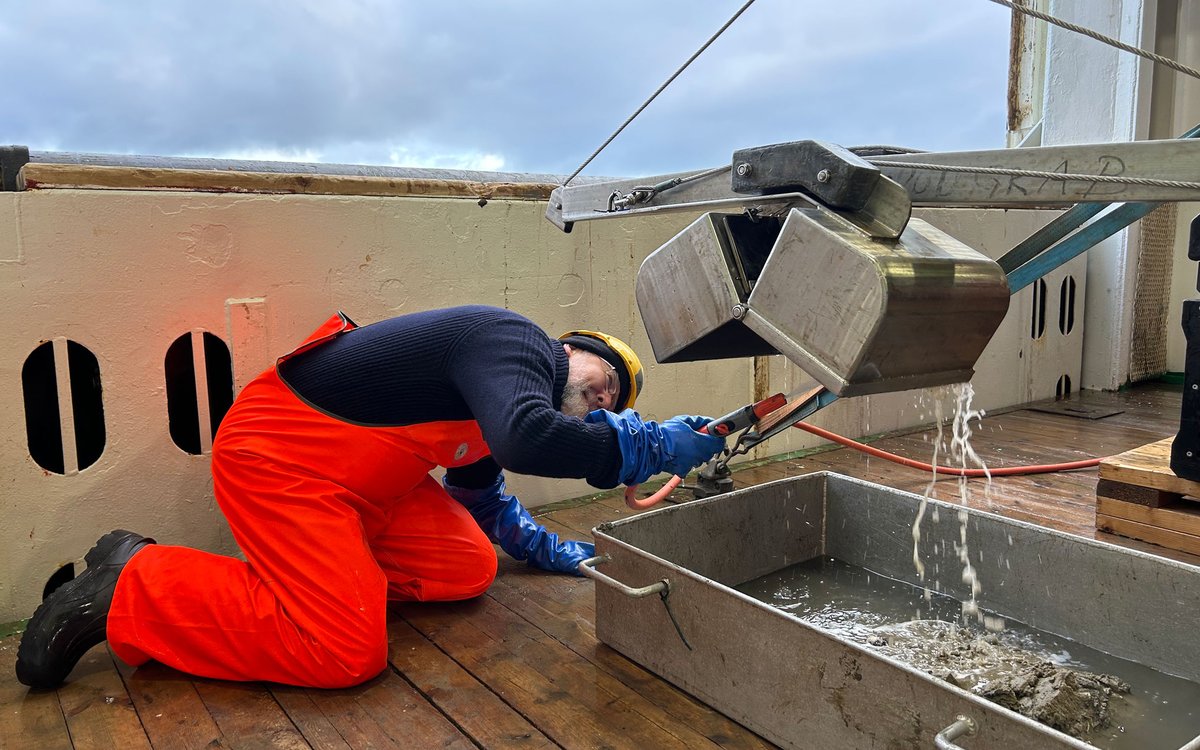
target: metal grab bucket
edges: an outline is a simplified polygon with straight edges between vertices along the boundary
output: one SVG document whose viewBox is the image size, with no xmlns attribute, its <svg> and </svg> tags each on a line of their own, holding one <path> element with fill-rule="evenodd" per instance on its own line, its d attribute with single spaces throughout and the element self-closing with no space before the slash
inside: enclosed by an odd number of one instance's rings
<svg viewBox="0 0 1200 750">
<path fill-rule="evenodd" d="M 913 218 L 897 240 L 873 238 L 830 211 L 818 208 L 792 208 L 782 217 L 749 217 L 743 214 L 706 213 L 648 257 L 639 270 L 635 294 L 657 360 L 664 363 L 782 353 L 839 397 L 889 392 L 968 381 L 976 361 L 1007 313 L 1010 296 L 1005 274 L 995 262 L 921 220 Z"/>
</svg>

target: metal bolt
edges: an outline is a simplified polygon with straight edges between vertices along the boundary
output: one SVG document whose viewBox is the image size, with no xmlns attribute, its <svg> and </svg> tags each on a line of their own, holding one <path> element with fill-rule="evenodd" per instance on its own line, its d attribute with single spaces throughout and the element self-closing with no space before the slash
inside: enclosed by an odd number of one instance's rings
<svg viewBox="0 0 1200 750">
<path fill-rule="evenodd" d="M 747 177 L 753 172 L 753 168 L 751 164 L 743 162 L 738 164 L 736 167 L 736 174 L 741 177 Z"/>
<path fill-rule="evenodd" d="M 829 170 L 823 169 L 818 172 L 816 177 L 818 182 L 825 183 L 829 181 L 831 177 Z"/>
<path fill-rule="evenodd" d="M 739 303 L 734 305 L 731 312 L 734 318 L 739 320 L 743 318 L 749 309 L 744 305 Z"/>
</svg>

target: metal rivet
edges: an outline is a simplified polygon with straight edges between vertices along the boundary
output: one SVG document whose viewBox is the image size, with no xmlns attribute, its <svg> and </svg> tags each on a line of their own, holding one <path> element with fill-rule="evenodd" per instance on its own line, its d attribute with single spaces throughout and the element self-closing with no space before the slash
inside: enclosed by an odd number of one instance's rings
<svg viewBox="0 0 1200 750">
<path fill-rule="evenodd" d="M 753 172 L 753 168 L 751 164 L 743 162 L 737 165 L 736 170 L 737 175 L 741 177 L 745 177 L 749 175 Z"/>
<path fill-rule="evenodd" d="M 825 169 L 821 169 L 817 174 L 817 181 L 821 183 L 825 183 L 829 181 L 831 177 L 829 170 Z"/>
<path fill-rule="evenodd" d="M 739 303 L 734 305 L 731 311 L 734 318 L 739 320 L 744 317 L 747 311 L 747 307 L 744 305 Z"/>
</svg>

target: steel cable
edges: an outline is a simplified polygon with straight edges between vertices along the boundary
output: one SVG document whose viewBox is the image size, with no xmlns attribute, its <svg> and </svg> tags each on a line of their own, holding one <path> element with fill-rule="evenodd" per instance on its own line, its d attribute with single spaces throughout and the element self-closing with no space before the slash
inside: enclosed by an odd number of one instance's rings
<svg viewBox="0 0 1200 750">
<path fill-rule="evenodd" d="M 1014 11 L 1033 17 L 1102 42 L 1121 50 L 1134 54 L 1153 61 L 1200 80 L 1200 71 L 1171 59 L 1125 43 L 1092 30 L 1066 21 L 1034 9 L 1020 5 L 1010 0 L 990 0 L 991 2 L 1008 7 Z"/>
<path fill-rule="evenodd" d="M 669 85 L 733 23 L 746 10 L 756 1 L 748 0 L 698 49 L 647 99 L 573 172 L 561 184 L 565 186 L 589 165 L 595 157 L 605 148 Z"/>
<path fill-rule="evenodd" d="M 1087 28 L 1008 0 L 989 0 L 1012 10 L 1091 38 L 1121 50 L 1134 54 L 1200 80 L 1200 71 L 1170 58 L 1150 52 Z M 577 176 L 660 94 L 696 59 L 756 1 L 748 0 L 621 124 L 587 159 L 562 182 L 564 187 Z M 1147 180 L 1136 178 L 1114 178 L 1110 176 L 1079 176 L 1017 170 L 1000 170 L 996 168 L 969 168 L 910 164 L 905 166 L 916 169 L 939 169 L 944 171 L 1038 177 L 1061 180 L 1082 179 L 1092 181 L 1155 186 L 1194 188 L 1197 183 Z M 862 147 L 866 152 L 871 147 Z M 879 162 L 882 167 L 888 164 Z"/>
<path fill-rule="evenodd" d="M 1027 177 L 1061 181 L 1076 181 L 1174 188 L 1189 190 L 1200 190 L 1200 182 L 1180 181 L 1151 178 L 1128 177 L 1116 175 L 1101 175 L 1077 173 L 1066 173 L 995 167 L 979 167 L 881 160 L 867 158 L 872 164 L 882 167 L 905 169 L 933 170 L 954 173 L 964 173 Z"/>
</svg>

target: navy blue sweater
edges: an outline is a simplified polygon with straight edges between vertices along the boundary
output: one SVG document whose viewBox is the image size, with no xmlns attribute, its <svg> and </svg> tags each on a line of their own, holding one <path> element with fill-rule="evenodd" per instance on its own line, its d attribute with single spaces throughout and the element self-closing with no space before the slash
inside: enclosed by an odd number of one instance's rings
<svg viewBox="0 0 1200 750">
<path fill-rule="evenodd" d="M 588 424 L 558 411 L 569 368 L 563 346 L 524 316 L 499 308 L 476 305 L 415 313 L 385 320 L 343 333 L 331 341 L 286 360 L 279 367 L 280 376 L 300 397 L 327 413 L 353 423 L 375 426 L 403 426 L 443 420 L 477 420 L 492 456 L 470 466 L 448 470 L 447 479 L 453 486 L 483 488 L 493 483 L 501 467 L 520 473 L 551 477 L 586 478 L 594 487 L 616 487 L 621 461 L 616 436 L 606 423 Z"/>
</svg>

